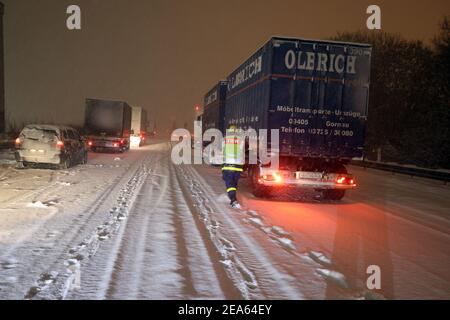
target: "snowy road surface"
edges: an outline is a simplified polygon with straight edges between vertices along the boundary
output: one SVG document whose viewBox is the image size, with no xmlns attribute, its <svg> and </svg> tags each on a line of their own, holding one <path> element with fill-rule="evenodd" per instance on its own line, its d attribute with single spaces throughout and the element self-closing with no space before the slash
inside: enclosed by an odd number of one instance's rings
<svg viewBox="0 0 450 320">
<path fill-rule="evenodd" d="M 437 182 L 351 167 L 361 185 L 340 203 L 319 201 L 314 195 L 306 195 L 300 202 L 284 191 L 276 197 L 261 200 L 252 197 L 244 178 L 240 183 L 240 200 L 244 207 L 239 211 L 229 209 L 219 169 L 206 166 L 175 166 L 170 159 L 170 144 L 155 143 L 138 150 L 132 150 L 124 154 L 89 154 L 89 163 L 62 171 L 39 169 L 18 170 L 10 165 L 0 166 L 0 299 L 246 299 L 407 298 L 450 298 L 450 196 L 450 188 Z M 381 290 L 368 290 L 366 286 L 366 268 L 376 264 L 381 270 Z"/>
</svg>

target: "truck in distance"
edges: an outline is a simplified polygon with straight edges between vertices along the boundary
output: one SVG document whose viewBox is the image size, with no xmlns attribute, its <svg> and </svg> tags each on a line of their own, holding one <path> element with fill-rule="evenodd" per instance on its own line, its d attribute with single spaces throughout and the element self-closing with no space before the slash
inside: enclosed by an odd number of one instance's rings
<svg viewBox="0 0 450 320">
<path fill-rule="evenodd" d="M 87 136 L 87 142 L 90 149 L 95 152 L 104 150 L 105 151 L 124 152 L 130 148 L 131 116 L 131 108 L 126 102 L 109 100 L 95 99 L 86 99 L 85 127 L 84 129 Z"/>
<path fill-rule="evenodd" d="M 130 142 L 132 147 L 139 147 L 145 144 L 147 137 L 147 125 L 148 127 L 147 112 L 142 107 L 138 107 L 132 106 L 131 129 L 131 133 Z"/>
</svg>

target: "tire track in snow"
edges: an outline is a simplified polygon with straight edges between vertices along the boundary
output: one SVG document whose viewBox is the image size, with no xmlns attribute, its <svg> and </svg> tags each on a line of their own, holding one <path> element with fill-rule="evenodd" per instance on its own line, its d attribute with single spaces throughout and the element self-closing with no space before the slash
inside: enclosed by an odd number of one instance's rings
<svg viewBox="0 0 450 320">
<path fill-rule="evenodd" d="M 271 282 L 277 287 L 279 294 L 279 298 L 283 297 L 289 299 L 303 299 L 304 297 L 297 287 L 293 285 L 286 279 L 287 274 L 277 268 L 270 259 L 265 250 L 251 238 L 247 236 L 245 230 L 232 219 L 227 213 L 230 209 L 220 205 L 209 196 L 207 184 L 203 179 L 192 167 L 184 166 L 183 169 L 185 179 L 193 193 L 199 207 L 203 207 L 204 214 L 210 216 L 215 213 L 219 213 L 238 238 L 246 247 L 241 249 L 250 253 L 252 258 L 256 259 L 257 265 L 264 275 L 265 280 Z M 236 260 L 230 260 L 234 263 L 228 263 L 228 267 L 238 269 L 229 275 L 232 277 L 240 276 L 243 281 L 235 284 L 239 287 L 245 298 L 249 298 L 265 296 L 270 296 L 270 294 L 262 289 L 257 282 L 257 277 L 240 261 L 237 252 L 234 256 Z M 223 250 L 219 241 L 216 246 L 219 251 Z M 212 234 L 213 239 L 218 236 Z M 251 258 L 247 253 L 246 258 Z M 233 251 L 237 251 L 235 247 Z M 208 227 L 211 231 L 211 226 Z"/>
<path fill-rule="evenodd" d="M 104 299 L 172 299 L 176 298 L 193 299 L 206 299 L 241 298 L 242 296 L 234 287 L 227 276 L 214 247 L 210 240 L 202 222 L 197 219 L 197 212 L 192 212 L 192 203 L 191 194 L 184 191 L 179 179 L 177 170 L 171 162 L 166 144 L 161 146 L 160 154 L 152 164 L 151 171 L 143 185 L 131 209 L 126 226 L 122 226 L 123 236 L 115 236 L 114 242 L 100 248 L 96 256 L 82 269 L 83 275 L 81 290 L 74 291 L 68 298 L 73 299 L 87 298 Z M 100 282 L 98 278 L 106 274 Z"/>
<path fill-rule="evenodd" d="M 201 216 L 193 201 L 192 195 L 182 181 L 180 177 L 180 171 L 172 165 L 172 168 L 178 185 L 181 190 L 181 194 L 180 197 L 184 200 L 177 203 L 184 203 L 190 214 L 183 214 L 183 222 L 190 221 L 191 229 L 185 228 L 187 231 L 195 228 L 197 232 L 204 244 L 213 267 L 217 279 L 217 283 L 221 290 L 225 299 L 243 299 L 245 296 L 231 281 L 226 269 L 221 261 L 222 257 L 218 251 L 216 245 L 210 236 L 208 227 L 205 228 L 205 221 L 202 221 Z M 185 213 L 187 210 L 179 210 L 179 212 Z M 190 264 L 195 266 L 195 262 Z"/>
<path fill-rule="evenodd" d="M 122 210 L 127 208 L 127 202 L 122 200 L 128 200 L 127 193 L 133 189 L 133 185 L 142 170 L 139 164 L 140 157 L 131 162 L 130 167 L 136 167 L 128 181 L 122 189 L 117 201 L 117 205 L 111 209 L 107 218 L 103 225 L 97 226 L 96 230 L 82 241 L 76 245 L 76 241 L 85 230 L 92 227 L 91 222 L 111 195 L 112 191 L 124 184 L 119 183 L 126 177 L 130 175 L 130 171 L 126 170 L 112 181 L 81 215 L 77 215 L 62 231 L 58 242 L 64 242 L 63 251 L 49 264 L 47 264 L 47 271 L 43 272 L 36 282 L 36 285 L 29 288 L 24 297 L 30 299 L 36 298 L 41 299 L 64 299 L 68 293 L 79 274 L 80 261 L 94 255 L 100 245 L 100 241 L 105 240 L 107 236 L 104 232 L 109 225 L 115 228 L 124 217 Z M 36 260 L 42 257 L 45 253 L 39 255 Z"/>
<path fill-rule="evenodd" d="M 59 185 L 57 181 L 56 181 L 52 183 L 51 184 L 40 187 L 36 189 L 27 190 L 28 192 L 23 193 L 15 195 L 1 202 L 5 203 L 9 203 L 8 204 L 5 208 L 9 208 L 13 205 L 16 205 L 32 197 L 40 196 L 59 191 L 62 187 L 63 186 Z M 19 191 L 23 191 L 25 190 L 21 190 Z"/>
<path fill-rule="evenodd" d="M 259 290 L 257 281 L 253 273 L 245 265 L 236 253 L 236 249 L 233 243 L 225 238 L 221 233 L 219 229 L 219 223 L 212 217 L 214 212 L 220 212 L 217 210 L 213 210 L 206 202 L 203 195 L 202 197 L 203 191 L 196 187 L 197 186 L 181 166 L 179 170 L 182 174 L 188 186 L 187 187 L 193 196 L 193 200 L 195 203 L 196 211 L 208 232 L 207 236 L 213 244 L 216 250 L 219 254 L 219 260 L 225 270 L 228 277 L 239 292 L 241 297 L 244 299 L 250 299 L 252 294 Z"/>
<path fill-rule="evenodd" d="M 112 299 L 118 298 L 135 299 L 171 299 L 175 298 L 204 299 L 214 299 L 226 297 L 237 297 L 237 295 L 229 296 L 229 290 L 225 294 L 220 279 L 226 279 L 217 275 L 217 271 L 224 273 L 215 259 L 210 257 L 210 252 L 205 246 L 203 237 L 200 233 L 186 202 L 186 197 L 182 190 L 174 167 L 165 149 L 161 158 L 154 162 L 159 165 L 153 170 L 155 174 L 151 175 L 142 188 L 142 197 L 135 204 L 120 247 L 117 251 L 118 257 L 113 267 L 114 271 L 106 288 L 106 294 L 103 298 Z M 136 233 L 137 225 L 141 225 L 140 231 Z M 150 205 L 153 210 L 144 210 Z M 98 298 L 103 297 L 99 293 Z"/>
<path fill-rule="evenodd" d="M 132 212 L 126 224 L 123 226 L 119 235 L 115 240 L 114 248 L 108 259 L 107 270 L 100 286 L 100 290 L 97 294 L 98 298 L 103 299 L 112 299 L 122 294 L 125 290 L 127 299 L 137 299 L 139 291 L 139 287 L 142 277 L 142 272 L 145 248 L 147 237 L 150 214 L 142 215 L 137 215 L 134 211 L 139 201 L 139 195 L 138 194 L 136 203 L 132 206 Z M 160 186 L 160 192 L 156 200 L 152 205 L 157 208 L 162 201 L 167 189 L 167 180 L 160 176 L 159 177 L 163 182 Z M 152 198 L 154 195 L 155 184 L 151 181 L 144 181 L 140 189 L 149 192 L 141 195 Z M 135 223 L 140 227 L 139 232 L 127 228 Z M 159 157 L 153 161 L 153 165 L 161 162 L 161 158 Z M 123 282 L 122 272 L 128 274 Z M 150 172 L 154 171 L 154 166 L 151 166 Z M 137 244 L 135 248 L 131 248 L 135 243 Z"/>
</svg>

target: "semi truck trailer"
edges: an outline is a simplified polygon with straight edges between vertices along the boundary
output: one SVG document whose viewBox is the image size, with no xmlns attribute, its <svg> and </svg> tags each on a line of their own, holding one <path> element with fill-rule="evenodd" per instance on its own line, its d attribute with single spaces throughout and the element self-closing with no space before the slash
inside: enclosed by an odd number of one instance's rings
<svg viewBox="0 0 450 320">
<path fill-rule="evenodd" d="M 224 131 L 225 117 L 225 107 L 227 87 L 227 81 L 222 80 L 211 89 L 204 97 L 204 104 L 203 113 L 201 118 L 202 122 L 202 128 L 203 132 L 209 129 L 214 128 L 219 130 L 222 132 Z"/>
<path fill-rule="evenodd" d="M 131 142 L 131 146 L 139 147 L 145 144 L 147 136 L 147 127 L 148 123 L 146 109 L 145 111 L 142 107 L 138 107 L 132 106 L 131 129 L 131 136 L 130 140 Z"/>
<path fill-rule="evenodd" d="M 87 142 L 90 149 L 95 152 L 103 150 L 123 152 L 129 149 L 130 145 L 131 119 L 131 108 L 126 102 L 109 100 L 95 99 L 86 99 L 85 126 L 84 130 L 87 136 Z"/>
<path fill-rule="evenodd" d="M 347 170 L 346 166 L 352 158 L 362 158 L 368 108 L 371 53 L 371 45 L 365 44 L 273 37 L 247 60 L 227 77 L 227 88 L 225 106 L 225 126 L 234 125 L 242 129 L 273 129 L 279 130 L 279 165 L 276 169 L 260 163 L 247 166 L 255 196 L 266 196 L 276 189 L 287 187 L 302 189 L 313 189 L 323 194 L 323 198 L 331 200 L 341 200 L 348 190 L 357 187 L 356 179 Z M 270 153 L 271 143 L 269 133 L 268 149 Z"/>
</svg>

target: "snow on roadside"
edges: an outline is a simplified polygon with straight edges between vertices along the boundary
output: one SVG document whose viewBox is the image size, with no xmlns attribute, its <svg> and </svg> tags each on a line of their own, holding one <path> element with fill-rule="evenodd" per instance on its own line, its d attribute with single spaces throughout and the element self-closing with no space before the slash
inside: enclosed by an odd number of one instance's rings
<svg viewBox="0 0 450 320">
<path fill-rule="evenodd" d="M 0 166 L 13 166 L 17 163 L 16 162 L 14 154 L 14 150 L 10 149 L 0 149 Z"/>
<path fill-rule="evenodd" d="M 316 251 L 310 251 L 309 253 L 309 257 L 315 261 L 325 266 L 331 266 L 332 264 L 332 262 L 324 253 Z"/>
<path fill-rule="evenodd" d="M 319 268 L 316 270 L 318 274 L 322 276 L 324 279 L 332 281 L 344 289 L 348 289 L 349 287 L 345 276 L 341 273 L 337 271 L 326 269 Z"/>
<path fill-rule="evenodd" d="M 48 205 L 45 204 L 40 201 L 36 201 L 36 202 L 27 203 L 26 206 L 26 207 L 31 208 L 48 208 Z"/>
</svg>

